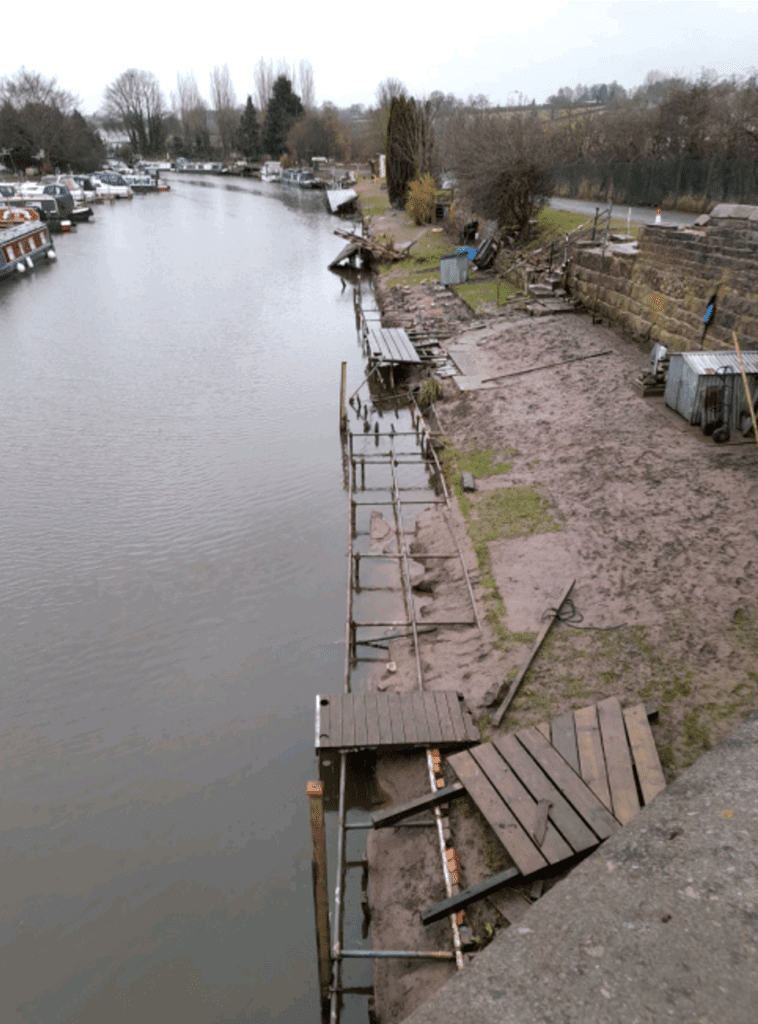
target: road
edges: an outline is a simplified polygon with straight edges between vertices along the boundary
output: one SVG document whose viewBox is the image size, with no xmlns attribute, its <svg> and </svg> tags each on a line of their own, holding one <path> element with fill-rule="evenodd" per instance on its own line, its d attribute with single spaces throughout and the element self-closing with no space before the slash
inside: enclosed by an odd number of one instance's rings
<svg viewBox="0 0 758 1024">
<path fill-rule="evenodd" d="M 565 211 L 585 214 L 589 217 L 594 215 L 598 207 L 602 210 L 606 208 L 606 204 L 602 203 L 552 197 L 549 202 L 551 208 Z M 661 223 L 665 225 L 674 225 L 678 226 L 692 224 L 700 214 L 687 213 L 672 211 L 662 211 Z M 631 206 L 631 221 L 640 224 L 651 224 L 655 223 L 656 211 L 654 207 Z M 630 206 L 621 204 L 613 207 L 613 216 L 626 220 Z"/>
</svg>

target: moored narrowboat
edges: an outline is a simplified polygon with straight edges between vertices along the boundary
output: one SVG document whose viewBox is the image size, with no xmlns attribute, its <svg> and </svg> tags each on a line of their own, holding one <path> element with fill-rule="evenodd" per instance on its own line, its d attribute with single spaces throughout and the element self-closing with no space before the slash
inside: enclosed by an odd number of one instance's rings
<svg viewBox="0 0 758 1024">
<path fill-rule="evenodd" d="M 49 231 L 46 225 L 39 221 L 31 221 L 0 230 L 0 279 L 11 276 L 14 272 L 23 273 L 33 268 L 34 263 L 46 258 L 54 260 L 56 255 Z"/>
</svg>

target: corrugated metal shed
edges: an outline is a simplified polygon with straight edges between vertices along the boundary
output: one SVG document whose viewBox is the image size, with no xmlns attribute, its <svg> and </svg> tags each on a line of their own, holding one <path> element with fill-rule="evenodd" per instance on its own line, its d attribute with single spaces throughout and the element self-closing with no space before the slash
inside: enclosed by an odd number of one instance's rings
<svg viewBox="0 0 758 1024">
<path fill-rule="evenodd" d="M 463 251 L 440 257 L 440 283 L 444 285 L 451 285 L 464 283 L 468 280 L 469 266 L 469 258 L 467 252 Z"/>
<path fill-rule="evenodd" d="M 694 425 L 702 424 L 705 404 L 720 406 L 721 400 L 723 368 L 727 368 L 738 375 L 734 382 L 734 393 L 729 426 L 739 430 L 742 413 L 747 411 L 747 404 L 740 372 L 739 359 L 735 351 L 718 352 L 669 352 L 669 368 L 664 396 L 665 404 L 674 409 Z M 758 351 L 742 352 L 742 359 L 752 394 L 758 384 Z"/>
</svg>

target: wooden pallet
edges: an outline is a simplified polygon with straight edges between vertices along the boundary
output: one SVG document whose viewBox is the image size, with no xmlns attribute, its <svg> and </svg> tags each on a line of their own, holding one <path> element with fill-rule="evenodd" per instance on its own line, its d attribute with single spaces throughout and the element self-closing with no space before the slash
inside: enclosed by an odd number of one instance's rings
<svg viewBox="0 0 758 1024">
<path fill-rule="evenodd" d="M 403 363 L 420 363 L 420 357 L 403 328 L 383 328 L 378 323 L 365 322 L 364 328 L 372 362 L 396 364 Z"/>
<path fill-rule="evenodd" d="M 644 704 L 622 710 L 618 699 L 613 697 L 531 728 L 521 730 L 447 757 L 464 787 L 506 849 L 516 867 L 422 913 L 422 919 L 428 924 L 494 891 L 510 880 L 539 873 L 590 852 L 622 825 L 629 821 L 666 786 Z"/>
<path fill-rule="evenodd" d="M 468 709 L 455 691 L 435 691 L 403 693 L 369 693 L 334 695 L 316 695 L 316 750 L 350 750 L 409 747 L 439 747 L 479 743 L 479 732 Z"/>
</svg>

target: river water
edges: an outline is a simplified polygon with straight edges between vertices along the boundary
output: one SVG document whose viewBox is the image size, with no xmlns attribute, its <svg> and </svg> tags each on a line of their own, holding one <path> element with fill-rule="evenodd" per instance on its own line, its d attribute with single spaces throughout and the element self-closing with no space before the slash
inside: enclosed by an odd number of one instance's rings
<svg viewBox="0 0 758 1024">
<path fill-rule="evenodd" d="M 341 691 L 343 674 L 347 520 L 338 425 L 339 367 L 347 359 L 351 391 L 363 377 L 350 289 L 325 268 L 340 246 L 322 195 L 273 184 L 174 175 L 171 192 L 95 207 L 95 220 L 57 239 L 58 261 L 0 286 L 0 399 L 2 638 L 0 649 L 0 753 L 2 869 L 0 908 L 0 1021 L 75 1024 L 246 1021 L 292 1024 L 319 1019 L 306 782 L 318 776 L 313 747 L 314 694 Z M 343 1021 L 365 1020 L 365 1002 L 348 1000 Z M 366 984 L 366 970 L 351 974 L 348 984 Z M 357 898 L 349 898 L 347 919 L 357 918 Z M 362 944 L 350 925 L 351 945 Z"/>
</svg>

